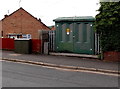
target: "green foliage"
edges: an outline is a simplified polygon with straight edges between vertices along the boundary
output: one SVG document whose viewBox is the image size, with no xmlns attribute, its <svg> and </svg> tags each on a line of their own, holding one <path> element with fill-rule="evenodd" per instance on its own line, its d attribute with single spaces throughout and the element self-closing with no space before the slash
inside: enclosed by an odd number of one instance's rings
<svg viewBox="0 0 120 89">
<path fill-rule="evenodd" d="M 100 12 L 100 13 L 96 15 L 95 29 L 98 34 L 100 34 L 100 43 L 102 44 L 100 44 L 102 48 L 103 51 L 120 51 L 120 2 L 101 2 L 100 4 L 101 6 L 98 11 Z"/>
</svg>

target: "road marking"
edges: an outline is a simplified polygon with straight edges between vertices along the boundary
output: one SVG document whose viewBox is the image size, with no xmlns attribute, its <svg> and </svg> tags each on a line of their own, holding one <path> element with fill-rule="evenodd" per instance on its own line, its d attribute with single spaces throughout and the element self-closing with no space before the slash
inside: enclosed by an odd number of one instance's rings
<svg viewBox="0 0 120 89">
<path fill-rule="evenodd" d="M 15 62 L 13 63 L 25 64 L 35 66 L 40 66 L 45 68 L 54 69 L 62 71 L 66 71 L 75 72 L 80 72 L 91 73 L 98 74 L 111 76 L 120 77 L 120 75 L 119 74 L 107 73 L 96 71 L 82 70 L 69 69 L 63 68 L 53 67 L 41 65 L 32 64 L 19 62 Z M 9 61 L 3 60 L 2 61 L 8 62 L 12 62 L 14 61 Z"/>
<path fill-rule="evenodd" d="M 8 54 L 11 56 L 21 56 L 23 54 Z"/>
</svg>

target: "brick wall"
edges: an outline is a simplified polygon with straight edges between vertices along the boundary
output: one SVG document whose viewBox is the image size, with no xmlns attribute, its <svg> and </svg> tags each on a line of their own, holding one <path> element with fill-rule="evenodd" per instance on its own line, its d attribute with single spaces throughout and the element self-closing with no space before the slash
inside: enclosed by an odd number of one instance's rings
<svg viewBox="0 0 120 89">
<path fill-rule="evenodd" d="M 23 9 L 21 8 L 19 9 L 10 15 L 8 17 L 4 18 L 2 24 L 3 22 L 3 37 L 4 37 L 6 38 L 9 33 L 22 34 L 20 33 L 25 34 L 31 34 L 33 40 L 34 39 L 38 39 L 39 37 L 38 29 L 39 30 L 43 30 L 41 29 L 50 30 L 49 28 L 40 21 L 38 20 L 26 11 Z"/>
<path fill-rule="evenodd" d="M 0 21 L 0 37 L 2 37 L 2 21 Z"/>
<path fill-rule="evenodd" d="M 104 60 L 109 61 L 120 62 L 120 52 L 112 51 L 107 51 L 109 52 L 104 52 Z"/>
</svg>

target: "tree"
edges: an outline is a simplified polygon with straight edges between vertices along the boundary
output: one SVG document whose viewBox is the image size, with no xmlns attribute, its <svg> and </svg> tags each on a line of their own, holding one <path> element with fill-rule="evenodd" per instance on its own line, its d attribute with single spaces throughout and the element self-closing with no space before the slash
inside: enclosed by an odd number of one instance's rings
<svg viewBox="0 0 120 89">
<path fill-rule="evenodd" d="M 103 52 L 108 51 L 120 51 L 120 2 L 100 2 L 100 6 L 101 5 L 98 11 L 99 11 L 99 15 L 98 13 L 96 16 L 95 28 L 97 33 L 100 34 L 100 44 Z"/>
</svg>

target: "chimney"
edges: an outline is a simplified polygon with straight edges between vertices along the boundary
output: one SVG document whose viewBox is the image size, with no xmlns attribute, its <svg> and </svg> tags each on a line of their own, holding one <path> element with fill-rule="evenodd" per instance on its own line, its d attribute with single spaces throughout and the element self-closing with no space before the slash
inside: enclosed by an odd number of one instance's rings
<svg viewBox="0 0 120 89">
<path fill-rule="evenodd" d="M 3 16 L 5 17 L 5 18 L 9 16 L 7 14 Z"/>
<path fill-rule="evenodd" d="M 39 18 L 40 23 L 41 21 L 41 19 Z"/>
</svg>

